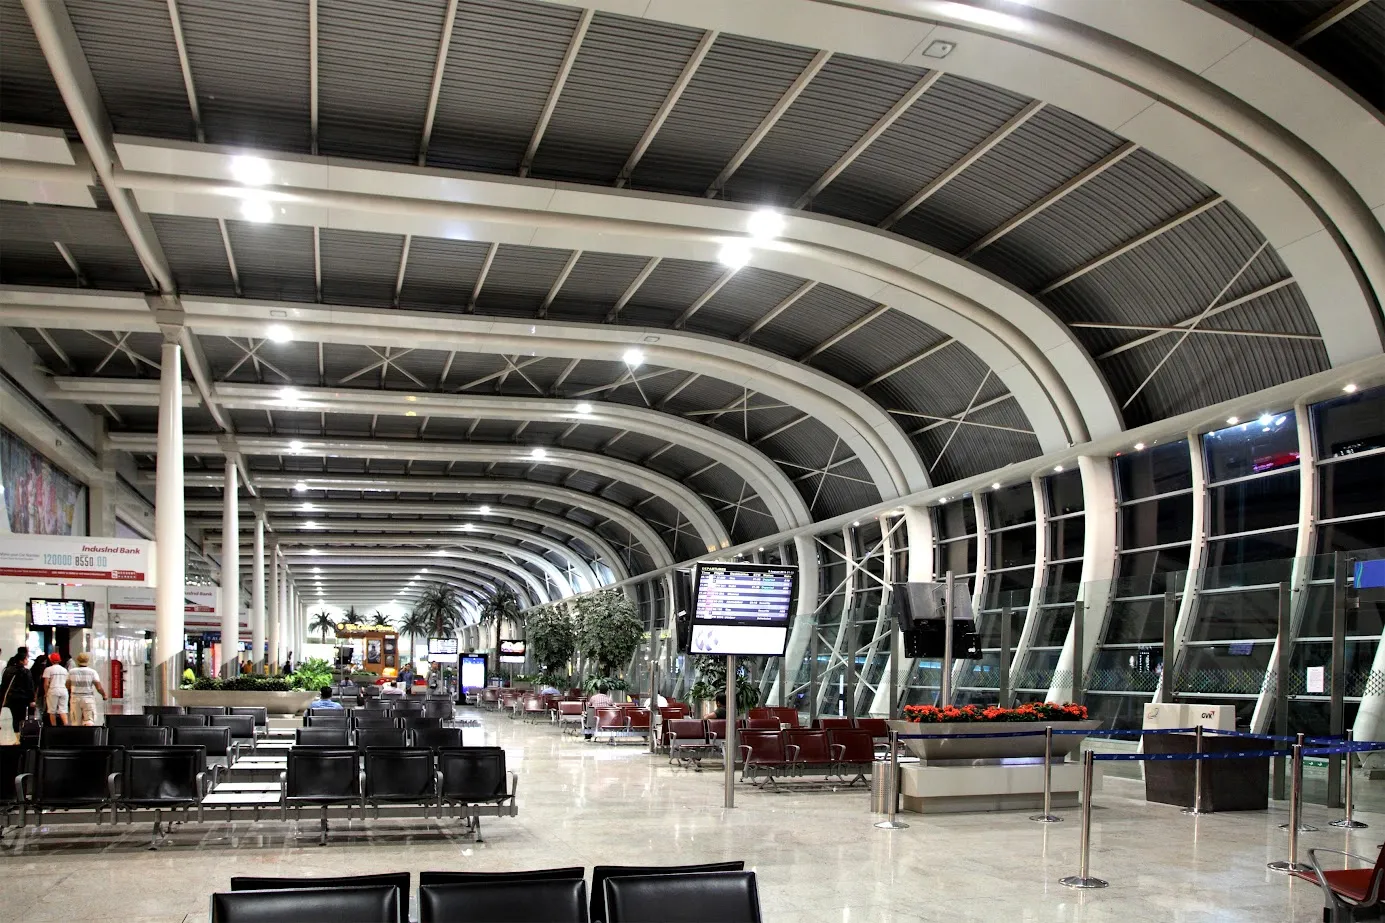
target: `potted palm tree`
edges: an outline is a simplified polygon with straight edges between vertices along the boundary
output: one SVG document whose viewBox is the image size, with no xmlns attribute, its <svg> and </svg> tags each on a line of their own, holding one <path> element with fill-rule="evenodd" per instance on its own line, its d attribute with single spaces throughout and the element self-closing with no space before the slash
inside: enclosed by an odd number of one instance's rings
<svg viewBox="0 0 1385 923">
<path fill-rule="evenodd" d="M 462 621 L 463 609 L 462 597 L 454 585 L 441 582 L 433 582 L 424 587 L 410 615 L 419 615 L 425 626 L 425 632 L 431 632 L 432 637 L 449 637 L 455 635 Z"/>
<path fill-rule="evenodd" d="M 432 620 L 423 611 L 416 607 L 403 617 L 396 626 L 400 635 L 409 638 L 410 644 L 410 655 L 412 660 L 417 660 L 417 638 L 422 637 L 427 637 L 433 624 Z"/>
<path fill-rule="evenodd" d="M 335 624 L 330 615 L 325 611 L 320 611 L 310 616 L 309 629 L 310 632 L 316 631 L 321 643 L 326 643 L 328 632 L 335 632 Z"/>
<path fill-rule="evenodd" d="M 502 584 L 483 602 L 479 615 L 479 623 L 483 626 L 494 626 L 495 640 L 494 648 L 498 659 L 503 622 L 508 621 L 516 625 L 520 620 L 522 611 L 519 600 L 512 588 Z"/>
</svg>

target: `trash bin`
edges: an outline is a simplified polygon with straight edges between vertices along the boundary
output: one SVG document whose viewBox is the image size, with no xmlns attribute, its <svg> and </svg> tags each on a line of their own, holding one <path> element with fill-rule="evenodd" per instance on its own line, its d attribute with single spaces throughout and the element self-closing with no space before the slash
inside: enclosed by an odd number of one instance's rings
<svg viewBox="0 0 1385 923">
<path fill-rule="evenodd" d="M 890 807 L 890 799 L 893 795 L 890 776 L 891 768 L 891 762 L 887 760 L 882 761 L 878 760 L 873 764 L 870 785 L 871 813 L 888 814 Z"/>
</svg>

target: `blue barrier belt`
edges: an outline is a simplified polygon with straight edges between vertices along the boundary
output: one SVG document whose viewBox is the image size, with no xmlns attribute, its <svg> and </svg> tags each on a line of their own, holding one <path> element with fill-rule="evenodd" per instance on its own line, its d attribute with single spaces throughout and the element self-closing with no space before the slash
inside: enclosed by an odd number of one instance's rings
<svg viewBox="0 0 1385 923">
<path fill-rule="evenodd" d="M 1173 729 L 1155 729 L 1121 730 L 1117 729 L 1101 730 L 1054 729 L 1053 734 L 1058 735 L 1110 736 L 1131 735 L 1138 736 L 1164 734 L 1186 734 L 1195 732 L 1195 728 L 1175 728 Z"/>
<path fill-rule="evenodd" d="M 1232 759 L 1282 757 L 1292 756 L 1292 751 L 1249 751 L 1243 752 L 1166 754 L 1146 754 L 1142 753 L 1124 754 L 1115 754 L 1093 753 L 1092 758 L 1098 761 L 1166 761 Z"/>
<path fill-rule="evenodd" d="M 1209 728 L 1204 728 L 1204 734 L 1211 734 L 1258 740 L 1277 741 L 1295 743 L 1298 739 L 1297 735 L 1281 736 L 1262 734 L 1257 734 L 1232 730 L 1225 730 Z"/>
</svg>

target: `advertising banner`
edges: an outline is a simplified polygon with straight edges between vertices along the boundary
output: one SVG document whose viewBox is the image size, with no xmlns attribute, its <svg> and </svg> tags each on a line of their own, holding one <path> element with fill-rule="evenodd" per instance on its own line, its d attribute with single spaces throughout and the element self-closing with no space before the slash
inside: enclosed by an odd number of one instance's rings
<svg viewBox="0 0 1385 923">
<path fill-rule="evenodd" d="M 139 539 L 71 537 L 12 533 L 0 535 L 0 580 L 11 582 L 47 581 L 112 586 L 154 586 L 154 542 Z"/>
</svg>

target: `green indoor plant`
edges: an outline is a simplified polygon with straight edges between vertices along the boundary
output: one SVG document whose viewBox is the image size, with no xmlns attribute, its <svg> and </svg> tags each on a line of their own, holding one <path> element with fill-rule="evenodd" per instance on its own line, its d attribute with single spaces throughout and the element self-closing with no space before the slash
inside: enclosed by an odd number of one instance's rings
<svg viewBox="0 0 1385 923">
<path fill-rule="evenodd" d="M 694 658 L 697 679 L 690 689 L 688 695 L 693 701 L 709 703 L 715 701 L 717 696 L 725 694 L 727 683 L 726 659 L 722 657 L 699 656 Z M 760 699 L 760 690 L 749 674 L 749 670 L 743 665 L 738 665 L 736 673 L 736 711 L 741 713 L 758 706 Z"/>
<path fill-rule="evenodd" d="M 528 650 L 540 671 L 535 680 L 541 684 L 550 683 L 556 687 L 567 681 L 568 664 L 577 651 L 577 632 L 574 620 L 565 605 L 559 603 L 528 609 L 525 614 L 526 634 Z"/>
<path fill-rule="evenodd" d="M 575 598 L 571 603 L 576 624 L 577 644 L 588 663 L 594 667 L 596 677 L 607 679 L 609 689 L 626 688 L 624 681 L 615 675 L 626 667 L 635 651 L 644 640 L 646 626 L 636 613 L 634 605 L 622 591 L 615 589 L 603 589 Z M 611 682 L 620 682 L 620 687 L 612 686 Z"/>
</svg>

